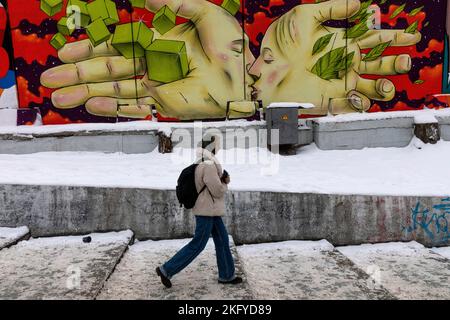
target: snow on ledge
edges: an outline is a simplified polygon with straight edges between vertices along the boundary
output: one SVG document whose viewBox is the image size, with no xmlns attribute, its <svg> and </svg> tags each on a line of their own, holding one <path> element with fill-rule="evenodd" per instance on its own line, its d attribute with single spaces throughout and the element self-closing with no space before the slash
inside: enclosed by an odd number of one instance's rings
<svg viewBox="0 0 450 320">
<path fill-rule="evenodd" d="M 174 123 L 159 122 L 145 121 L 137 121 L 118 123 L 93 123 L 77 124 L 55 125 L 33 126 L 10 126 L 0 127 L 0 135 L 4 134 L 23 135 L 40 135 L 64 133 L 91 132 L 96 132 L 100 131 L 105 132 L 118 132 L 153 131 L 171 132 L 171 129 L 179 128 L 180 129 L 188 129 L 193 128 L 201 123 L 203 128 L 237 127 L 247 127 L 262 124 L 266 122 L 260 121 L 234 120 L 228 121 L 204 122 Z"/>
<path fill-rule="evenodd" d="M 393 252 L 398 253 L 409 254 L 426 249 L 423 245 L 415 241 L 409 242 L 393 242 L 389 243 L 367 244 L 357 245 L 351 246 L 347 246 L 337 247 L 336 249 L 342 253 L 347 256 L 351 255 L 360 254 L 369 255 L 387 253 Z"/>
<path fill-rule="evenodd" d="M 23 237 L 29 233 L 30 232 L 28 228 L 28 227 L 8 228 L 4 227 L 0 227 L 0 239 L 4 238 L 5 239 L 19 239 Z"/>
<path fill-rule="evenodd" d="M 415 115 L 414 119 L 414 123 L 417 124 L 427 124 L 438 123 L 438 121 L 433 113 L 424 113 L 422 114 Z"/>
<path fill-rule="evenodd" d="M 102 233 L 93 233 L 80 236 L 67 236 L 53 237 L 31 238 L 27 241 L 20 242 L 18 246 L 34 247 L 51 246 L 67 246 L 76 245 L 82 243 L 82 239 L 90 235 L 92 243 L 108 244 L 113 243 L 121 243 L 119 242 L 129 243 L 132 238 L 134 234 L 131 230 L 125 230 L 125 231 Z"/>
<path fill-rule="evenodd" d="M 271 103 L 267 108 L 267 109 L 278 108 L 295 108 L 310 109 L 315 108 L 314 104 L 308 103 L 287 102 L 277 102 L 275 103 Z"/>
<path fill-rule="evenodd" d="M 343 122 L 362 121 L 381 120 L 385 120 L 399 118 L 413 118 L 424 119 L 426 116 L 428 120 L 432 117 L 450 117 L 450 108 L 445 109 L 441 109 L 437 110 L 432 109 L 428 109 L 413 111 L 399 111 L 387 112 L 365 113 L 355 113 L 345 114 L 334 116 L 330 116 L 313 119 L 314 122 L 319 123 L 330 123 Z"/>
</svg>

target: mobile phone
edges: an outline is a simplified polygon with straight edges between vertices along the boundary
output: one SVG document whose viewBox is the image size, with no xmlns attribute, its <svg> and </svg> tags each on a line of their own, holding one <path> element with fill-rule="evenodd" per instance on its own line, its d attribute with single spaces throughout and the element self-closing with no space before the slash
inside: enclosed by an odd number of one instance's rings
<svg viewBox="0 0 450 320">
<path fill-rule="evenodd" d="M 229 173 L 225 170 L 224 169 L 221 179 L 223 181 L 225 181 L 226 178 L 229 177 Z"/>
</svg>

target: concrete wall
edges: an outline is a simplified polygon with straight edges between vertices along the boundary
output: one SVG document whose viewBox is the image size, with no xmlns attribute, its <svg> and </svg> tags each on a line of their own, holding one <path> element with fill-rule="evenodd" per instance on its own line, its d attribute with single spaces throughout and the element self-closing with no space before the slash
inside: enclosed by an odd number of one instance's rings
<svg viewBox="0 0 450 320">
<path fill-rule="evenodd" d="M 345 150 L 384 147 L 406 147 L 414 136 L 414 117 L 405 113 L 405 118 L 341 121 L 299 120 L 298 130 L 299 145 L 307 145 L 315 142 L 318 147 L 323 150 Z M 24 154 L 51 151 L 86 151 L 109 152 L 121 152 L 130 154 L 151 152 L 159 145 L 157 130 L 137 131 L 113 132 L 91 131 L 65 132 L 42 135 L 16 135 L 6 134 L 0 135 L 0 154 Z M 220 127 L 210 127 L 205 122 L 198 135 L 220 135 L 222 139 L 222 147 L 226 149 L 235 148 L 246 148 L 265 147 L 267 143 L 267 131 L 265 122 L 260 121 L 242 127 L 225 123 Z M 171 131 L 175 147 L 192 148 L 197 146 L 194 124 L 188 127 L 175 130 L 174 126 Z M 450 142 L 450 116 L 436 116 L 441 128 L 441 138 Z"/>
<path fill-rule="evenodd" d="M 313 122 L 314 128 L 314 140 L 319 149 L 326 150 L 344 150 L 383 147 L 404 147 L 408 145 L 413 137 L 413 132 L 414 118 L 410 117 L 408 118 L 398 118 L 379 120 L 369 120 L 346 122 L 320 122 L 320 120 Z"/>
<path fill-rule="evenodd" d="M 158 138 L 155 131 L 135 131 L 131 132 L 92 132 L 64 133 L 44 135 L 4 135 L 0 137 L 0 154 L 27 154 L 39 152 L 66 151 L 80 152 L 87 151 L 104 152 L 111 153 L 122 152 L 128 154 L 148 153 L 158 147 Z"/>
<path fill-rule="evenodd" d="M 450 234 L 448 230 L 450 215 L 421 217 L 420 210 L 440 204 L 444 199 L 431 197 L 375 196 L 272 193 L 268 192 L 229 192 L 227 200 L 227 209 L 226 222 L 232 235 L 237 243 L 257 243 L 289 240 L 326 239 L 335 245 L 346 245 L 373 242 L 406 241 L 415 240 L 429 246 L 450 245 Z M 75 234 L 82 234 L 90 232 L 132 229 L 138 239 L 164 239 L 189 237 L 194 229 L 193 216 L 178 206 L 175 191 L 136 189 L 8 185 L 0 185 L 0 226 L 11 227 L 26 225 L 30 228 L 33 237 Z M 412 210 L 418 205 L 419 211 Z"/>
</svg>

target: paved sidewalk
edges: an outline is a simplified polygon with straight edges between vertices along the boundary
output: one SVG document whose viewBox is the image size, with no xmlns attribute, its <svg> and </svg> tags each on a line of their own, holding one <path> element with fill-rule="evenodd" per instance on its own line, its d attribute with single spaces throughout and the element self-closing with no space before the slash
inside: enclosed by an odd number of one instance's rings
<svg viewBox="0 0 450 320">
<path fill-rule="evenodd" d="M 250 285 L 253 290 L 255 298 L 260 299 L 349 299 L 394 299 L 386 290 L 372 288 L 368 275 L 354 267 L 352 263 L 344 256 L 335 250 L 329 242 L 323 241 L 295 241 L 262 245 L 252 245 L 239 247 L 238 251 L 248 278 Z"/>
<path fill-rule="evenodd" d="M 63 237 L 32 239 L 28 241 L 23 241 L 14 246 L 0 251 L 0 299 L 94 299 L 98 294 L 107 278 L 113 270 L 129 243 L 133 235 L 129 230 L 120 233 L 98 234 L 92 234 L 92 243 L 84 243 L 81 237 Z"/>
<path fill-rule="evenodd" d="M 450 299 L 450 247 L 428 249 L 416 242 L 352 246 L 335 248 L 328 241 L 296 241 L 240 246 L 236 247 L 231 236 L 230 241 L 238 275 L 244 276 L 244 283 L 234 286 L 218 284 L 214 243 L 210 240 L 205 251 L 188 267 L 172 279 L 173 287 L 168 289 L 163 286 L 154 270 L 184 246 L 191 239 L 141 242 L 132 243 L 133 233 L 129 231 L 90 235 L 91 242 L 83 242 L 84 237 L 78 236 L 32 239 L 16 242 L 29 234 L 27 228 L 12 229 L 0 228 L 0 283 L 0 299 L 152 299 L 222 300 L 279 299 Z"/>
<path fill-rule="evenodd" d="M 252 298 L 247 282 L 234 286 L 218 284 L 217 280 L 218 274 L 213 240 L 209 241 L 205 251 L 188 267 L 172 279 L 173 287 L 167 290 L 161 283 L 155 272 L 156 267 L 160 265 L 170 258 L 180 249 L 191 240 L 189 238 L 184 240 L 153 241 L 139 242 L 132 246 L 116 269 L 114 273 L 105 286 L 98 299 L 192 299 L 196 300 L 211 299 L 240 300 Z M 232 238 L 230 236 L 230 243 L 236 263 L 236 273 L 243 276 L 240 264 Z"/>
<path fill-rule="evenodd" d="M 360 268 L 372 274 L 377 283 L 387 289 L 393 294 L 400 299 L 450 299 L 450 261 L 439 254 L 435 253 L 416 242 L 408 243 L 393 243 L 342 247 L 338 249 Z"/>
</svg>

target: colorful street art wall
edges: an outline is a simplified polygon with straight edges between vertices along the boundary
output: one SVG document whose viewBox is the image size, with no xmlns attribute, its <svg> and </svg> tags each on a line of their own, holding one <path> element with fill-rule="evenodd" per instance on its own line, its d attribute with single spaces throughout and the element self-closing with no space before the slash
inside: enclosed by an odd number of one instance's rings
<svg viewBox="0 0 450 320">
<path fill-rule="evenodd" d="M 3 8 L 0 12 L 0 40 L 4 43 L 0 53 L 0 92 L 17 84 L 18 108 L 41 113 L 44 124 L 128 121 L 134 119 L 151 119 L 153 107 L 160 120 L 224 119 L 229 101 L 261 100 L 266 107 L 270 102 L 290 101 L 314 103 L 315 109 L 301 111 L 301 117 L 354 112 L 375 112 L 419 109 L 426 107 L 447 107 L 448 74 L 447 4 L 446 0 L 331 0 L 327 1 L 307 0 L 177 0 L 8 0 L 3 2 L 8 12 L 8 21 Z M 255 108 L 250 104 L 231 104 L 230 118 L 245 118 L 254 116 Z M 0 108 L 6 103 L 0 98 Z M 18 120 L 23 125 L 30 121 Z"/>
<path fill-rule="evenodd" d="M 14 58 L 12 53 L 11 34 L 8 22 L 6 5 L 6 1 L 2 0 L 0 3 L 0 108 L 17 109 L 17 96 L 15 79 L 15 75 L 12 62 Z"/>
</svg>

